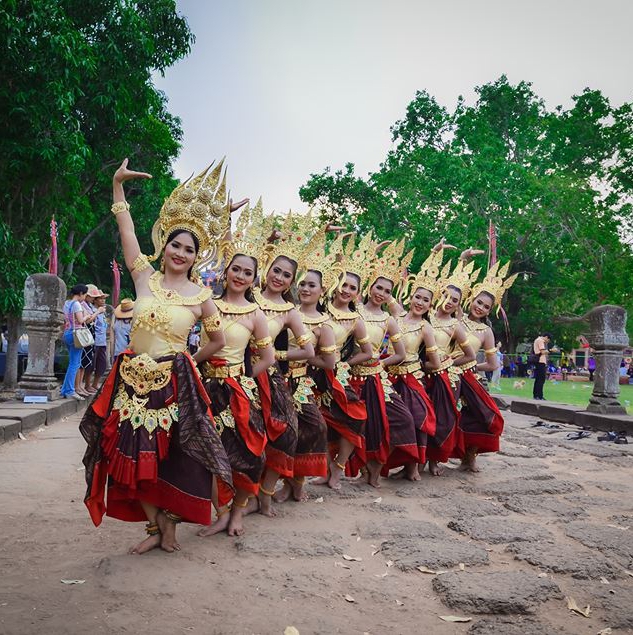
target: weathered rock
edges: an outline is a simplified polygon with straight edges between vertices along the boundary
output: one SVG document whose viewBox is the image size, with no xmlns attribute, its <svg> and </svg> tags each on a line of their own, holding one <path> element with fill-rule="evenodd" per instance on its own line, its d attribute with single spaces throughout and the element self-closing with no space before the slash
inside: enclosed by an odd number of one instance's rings
<svg viewBox="0 0 633 635">
<path fill-rule="evenodd" d="M 619 577 L 620 573 L 618 569 L 605 558 L 586 549 L 573 548 L 560 544 L 537 543 L 529 542 L 517 542 L 508 546 L 506 550 L 514 554 L 516 560 L 523 560 L 542 569 L 556 573 L 568 573 L 578 579 L 598 579 L 602 576 L 608 579 Z"/>
<path fill-rule="evenodd" d="M 393 561 L 396 566 L 404 571 L 412 570 L 419 566 L 423 566 L 436 570 L 454 567 L 461 563 L 468 565 L 479 565 L 488 564 L 489 558 L 488 554 L 483 548 L 458 540 L 447 535 L 442 535 L 432 540 L 423 541 L 411 538 L 401 538 L 397 540 L 387 540 L 381 543 L 381 553 L 388 560 Z"/>
<path fill-rule="evenodd" d="M 258 530 L 256 533 L 248 534 L 236 540 L 235 545 L 238 551 L 259 554 L 267 556 L 282 556 L 300 557 L 329 556 L 343 554 L 344 539 L 339 535 L 331 532 L 279 532 Z"/>
<path fill-rule="evenodd" d="M 447 517 L 453 519 L 498 515 L 507 516 L 509 511 L 501 504 L 495 501 L 465 495 L 457 492 L 454 496 L 434 501 L 433 506 L 433 513 L 441 517 Z"/>
<path fill-rule="evenodd" d="M 604 623 L 614 629 L 622 629 L 622 632 L 633 632 L 633 585 L 628 581 L 632 578 L 627 578 L 621 581 L 612 582 L 608 585 L 581 581 L 575 584 L 575 598 L 579 605 L 591 604 L 592 608 L 603 610 L 605 615 Z"/>
<path fill-rule="evenodd" d="M 528 618 L 523 618 L 519 616 L 511 618 L 485 618 L 476 622 L 468 631 L 469 635 L 551 635 L 560 634 L 562 635 L 566 632 L 561 629 L 534 619 Z"/>
<path fill-rule="evenodd" d="M 513 445 L 505 444 L 499 454 L 499 455 L 517 458 L 544 458 L 555 453 L 552 450 L 544 447 L 514 444 Z"/>
<path fill-rule="evenodd" d="M 600 550 L 604 554 L 613 558 L 628 569 L 633 568 L 633 532 L 629 529 L 622 529 L 581 521 L 576 521 L 567 525 L 565 530 L 567 535 L 577 540 L 588 547 Z"/>
<path fill-rule="evenodd" d="M 520 572 L 494 572 L 490 573 L 462 572 L 451 572 L 435 577 L 432 584 L 434 589 L 448 606 L 467 613 L 492 614 L 528 614 L 533 613 L 536 605 L 552 598 L 561 599 L 562 595 L 558 586 L 549 579 L 539 577 L 535 574 Z"/>
<path fill-rule="evenodd" d="M 532 516 L 537 509 L 539 514 L 545 514 L 562 521 L 576 520 L 588 517 L 587 512 L 581 507 L 577 505 L 573 505 L 559 498 L 531 495 L 506 496 L 502 500 L 504 507 L 511 511 L 522 514 Z"/>
<path fill-rule="evenodd" d="M 525 494 L 535 495 L 552 494 L 564 494 L 582 489 L 580 485 L 574 482 L 555 479 L 552 475 L 546 474 L 541 475 L 533 475 L 523 478 L 516 478 L 511 480 L 492 483 L 477 487 L 477 491 L 484 494 L 496 496 L 520 495 Z"/>
<path fill-rule="evenodd" d="M 457 532 L 469 535 L 473 539 L 487 542 L 491 544 L 497 544 L 524 541 L 542 541 L 553 540 L 552 533 L 536 524 L 522 522 L 496 516 L 492 517 L 478 517 L 464 518 L 449 522 L 448 527 Z"/>
</svg>

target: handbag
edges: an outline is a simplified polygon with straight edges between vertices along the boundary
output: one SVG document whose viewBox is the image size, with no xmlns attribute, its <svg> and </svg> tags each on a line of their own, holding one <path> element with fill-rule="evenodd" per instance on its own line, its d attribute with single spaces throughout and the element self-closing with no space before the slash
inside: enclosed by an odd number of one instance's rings
<svg viewBox="0 0 633 635">
<path fill-rule="evenodd" d="M 77 327 L 75 323 L 74 316 L 74 312 L 72 312 L 72 305 L 71 307 L 71 312 L 73 324 L 73 343 L 76 348 L 86 348 L 92 346 L 94 343 L 94 337 L 89 328 L 85 326 L 81 326 Z"/>
<path fill-rule="evenodd" d="M 88 327 L 83 326 L 73 330 L 73 340 L 75 348 L 86 348 L 92 346 L 94 343 L 94 338 Z"/>
</svg>

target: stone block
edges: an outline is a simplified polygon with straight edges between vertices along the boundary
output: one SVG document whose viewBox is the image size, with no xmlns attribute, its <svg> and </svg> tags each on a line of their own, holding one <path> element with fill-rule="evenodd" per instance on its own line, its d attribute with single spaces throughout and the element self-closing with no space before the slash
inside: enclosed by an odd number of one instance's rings
<svg viewBox="0 0 633 635">
<path fill-rule="evenodd" d="M 535 400 L 519 400 L 513 399 L 510 406 L 510 410 L 515 413 L 520 414 L 531 416 L 538 417 L 538 410 L 539 402 Z"/>
<path fill-rule="evenodd" d="M 28 411 L 39 410 L 43 410 L 46 414 L 46 425 L 50 425 L 59 421 L 66 417 L 71 416 L 78 412 L 79 408 L 83 402 L 79 402 L 73 399 L 65 399 L 42 404 L 27 404 L 20 402 L 12 402 L 9 404 L 5 404 L 5 406 L 10 406 L 11 409 Z M 0 406 L 0 417 L 3 411 Z"/>
<path fill-rule="evenodd" d="M 625 431 L 628 435 L 633 435 L 633 417 L 626 415 L 610 415 L 585 411 L 575 412 L 573 424 L 583 427 L 588 426 L 597 430 L 607 431 Z"/>
<path fill-rule="evenodd" d="M 21 429 L 23 432 L 46 424 L 46 412 L 40 408 L 34 410 L 0 407 L 0 416 L 4 419 L 15 419 L 21 421 Z"/>
<path fill-rule="evenodd" d="M 18 438 L 18 435 L 21 430 L 21 421 L 13 419 L 4 419 L 0 418 L 0 442 L 7 442 Z"/>
<path fill-rule="evenodd" d="M 576 413 L 585 409 L 581 406 L 576 406 L 557 403 L 553 404 L 545 402 L 540 402 L 538 405 L 538 416 L 542 419 L 566 423 L 575 423 L 574 418 Z"/>
</svg>

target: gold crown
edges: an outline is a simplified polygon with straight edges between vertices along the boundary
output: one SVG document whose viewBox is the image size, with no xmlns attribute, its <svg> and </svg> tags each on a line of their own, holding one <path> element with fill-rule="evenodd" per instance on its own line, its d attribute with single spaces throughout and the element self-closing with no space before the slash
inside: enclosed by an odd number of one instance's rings
<svg viewBox="0 0 633 635">
<path fill-rule="evenodd" d="M 467 304 L 470 305 L 473 299 L 483 292 L 490 294 L 494 299 L 494 305 L 500 306 L 504 294 L 512 285 L 519 274 L 514 274 L 504 279 L 507 275 L 510 263 L 508 262 L 500 268 L 500 261 L 497 261 L 488 271 L 483 280 L 472 287 L 471 295 Z"/>
<path fill-rule="evenodd" d="M 405 239 L 399 241 L 394 241 L 387 245 L 379 256 L 376 252 L 374 263 L 373 271 L 367 284 L 368 291 L 380 276 L 393 282 L 395 288 L 400 285 L 403 277 L 403 271 L 409 267 L 413 258 L 414 250 L 410 250 L 403 258 Z"/>
<path fill-rule="evenodd" d="M 408 297 L 402 300 L 406 302 L 418 288 L 423 288 L 428 290 L 433 294 L 434 298 L 438 297 L 442 289 L 442 281 L 440 278 L 440 268 L 442 264 L 443 256 L 443 249 L 436 251 L 432 251 L 422 265 L 419 272 L 415 275 L 410 275 L 407 281 L 406 294 Z"/>
<path fill-rule="evenodd" d="M 255 259 L 259 264 L 269 235 L 272 229 L 272 218 L 264 216 L 261 196 L 253 209 L 247 204 L 242 210 L 238 219 L 235 231 L 230 234 L 230 238 L 225 238 L 220 241 L 217 247 L 216 260 L 216 265 L 219 269 L 223 260 L 225 268 L 237 254 L 242 254 Z M 224 235 L 230 233 L 230 215 L 224 229 Z"/>
<path fill-rule="evenodd" d="M 451 273 L 447 275 L 450 268 L 450 260 L 444 268 L 441 275 L 442 281 L 442 291 L 446 290 L 447 287 L 452 286 L 460 290 L 462 297 L 462 303 L 466 300 L 470 292 L 471 287 L 478 275 L 480 271 L 479 269 L 473 272 L 474 266 L 474 261 L 466 263 L 460 259 Z"/>
<path fill-rule="evenodd" d="M 310 270 L 318 271 L 321 275 L 322 285 L 328 294 L 335 289 L 338 284 L 343 271 L 339 262 L 337 262 L 337 254 L 331 250 L 329 253 L 326 249 L 326 238 L 327 224 L 323 224 L 323 226 L 316 232 L 313 235 L 305 249 L 303 259 L 303 270 L 298 277 L 298 281 L 304 277 L 306 273 Z"/>
<path fill-rule="evenodd" d="M 330 247 L 330 253 L 334 254 L 343 272 L 348 272 L 357 275 L 360 279 L 360 286 L 361 290 L 364 288 L 365 284 L 372 276 L 374 267 L 374 260 L 376 245 L 372 238 L 371 230 L 363 236 L 357 246 L 355 246 L 356 238 L 355 232 L 350 236 L 346 244 L 344 244 L 344 235 L 339 235 Z"/>
<path fill-rule="evenodd" d="M 213 164 L 196 177 L 191 178 L 177 186 L 165 201 L 161 209 L 159 216 L 152 229 L 152 239 L 155 251 L 149 260 L 154 261 L 160 256 L 170 234 L 176 230 L 186 230 L 195 235 L 199 243 L 199 248 L 196 260 L 197 262 L 207 257 L 221 234 L 226 218 L 231 216 L 226 191 L 226 171 L 222 174 L 224 158 L 211 170 Z"/>
</svg>

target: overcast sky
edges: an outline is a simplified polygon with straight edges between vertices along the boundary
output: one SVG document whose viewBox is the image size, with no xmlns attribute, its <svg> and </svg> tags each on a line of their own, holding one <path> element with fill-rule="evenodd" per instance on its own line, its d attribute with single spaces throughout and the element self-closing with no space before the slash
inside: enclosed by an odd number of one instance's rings
<svg viewBox="0 0 633 635">
<path fill-rule="evenodd" d="M 633 100 L 633 0 L 332 0 L 177 0 L 178 11 L 186 17 L 197 40 L 190 55 L 157 80 L 157 85 L 168 94 L 170 111 L 181 117 L 185 134 L 182 153 L 174 168 L 179 179 L 204 168 L 212 159 L 226 155 L 229 168 L 228 180 L 234 199 L 263 195 L 266 210 L 303 209 L 297 191 L 312 173 L 354 162 L 361 177 L 376 169 L 390 147 L 390 126 L 403 115 L 416 90 L 426 90 L 451 111 L 460 93 L 471 103 L 474 98 L 473 88 L 506 75 L 513 84 L 526 79 L 549 106 L 569 105 L 571 96 L 588 87 L 600 90 L 616 105 Z"/>
</svg>

